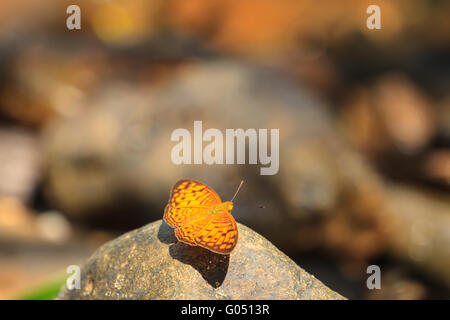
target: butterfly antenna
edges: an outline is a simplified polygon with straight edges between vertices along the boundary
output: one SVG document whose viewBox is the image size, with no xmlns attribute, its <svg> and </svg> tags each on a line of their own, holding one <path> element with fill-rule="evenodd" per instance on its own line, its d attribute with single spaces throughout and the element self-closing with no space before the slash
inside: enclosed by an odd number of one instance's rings
<svg viewBox="0 0 450 320">
<path fill-rule="evenodd" d="M 232 203 L 238 193 L 244 182 L 244 180 L 241 180 L 240 184 L 237 189 L 237 190 L 234 195 L 232 199 L 230 200 Z"/>
</svg>

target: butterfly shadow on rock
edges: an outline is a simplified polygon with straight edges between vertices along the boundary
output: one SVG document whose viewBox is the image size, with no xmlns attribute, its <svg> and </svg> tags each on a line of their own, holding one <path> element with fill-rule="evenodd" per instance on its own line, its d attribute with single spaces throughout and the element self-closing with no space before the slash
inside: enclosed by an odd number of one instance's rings
<svg viewBox="0 0 450 320">
<path fill-rule="evenodd" d="M 171 257 L 178 260 L 183 263 L 188 264 L 195 268 L 208 283 L 214 288 L 220 287 L 225 279 L 228 270 L 229 262 L 229 255 L 223 255 L 215 253 L 198 246 L 191 246 L 179 241 L 174 234 L 174 230 L 164 222 L 160 226 L 158 233 L 158 237 L 161 242 L 168 244 L 170 244 L 169 251 Z"/>
</svg>

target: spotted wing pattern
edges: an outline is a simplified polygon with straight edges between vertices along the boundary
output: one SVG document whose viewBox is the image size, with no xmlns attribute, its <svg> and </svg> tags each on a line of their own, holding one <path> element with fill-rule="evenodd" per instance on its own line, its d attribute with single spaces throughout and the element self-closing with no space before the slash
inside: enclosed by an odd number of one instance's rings
<svg viewBox="0 0 450 320">
<path fill-rule="evenodd" d="M 200 246 L 220 254 L 229 254 L 234 248 L 237 243 L 238 237 L 237 225 L 232 215 L 224 209 L 214 215 L 207 224 L 200 232 L 196 232 L 195 242 Z"/>
<path fill-rule="evenodd" d="M 176 183 L 172 189 L 168 204 L 165 209 L 164 216 L 164 221 L 171 226 L 175 228 L 183 224 L 184 220 L 196 214 L 203 213 L 207 210 L 209 210 L 214 206 L 222 202 L 220 198 L 215 191 L 206 185 L 200 182 L 192 180 L 181 180 Z"/>
<path fill-rule="evenodd" d="M 178 240 L 190 245 L 197 246 L 196 237 L 209 222 L 211 218 L 205 211 L 205 215 L 201 216 L 201 214 L 198 215 L 197 219 L 190 221 L 179 227 L 175 229 L 175 234 Z"/>
</svg>

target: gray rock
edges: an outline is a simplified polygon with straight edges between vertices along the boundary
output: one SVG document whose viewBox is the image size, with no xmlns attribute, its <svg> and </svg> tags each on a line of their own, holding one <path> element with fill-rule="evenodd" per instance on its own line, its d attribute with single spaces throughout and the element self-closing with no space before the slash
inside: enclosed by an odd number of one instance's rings
<svg viewBox="0 0 450 320">
<path fill-rule="evenodd" d="M 141 228 L 128 233 L 104 245 L 90 258 L 82 269 L 82 286 L 80 290 L 68 290 L 64 288 L 56 299 L 344 299 L 341 295 L 333 291 L 302 269 L 264 238 L 244 225 L 238 223 L 239 233 L 239 243 L 230 255 L 219 255 L 199 247 L 193 247 L 177 241 L 171 228 L 160 219 Z"/>
</svg>

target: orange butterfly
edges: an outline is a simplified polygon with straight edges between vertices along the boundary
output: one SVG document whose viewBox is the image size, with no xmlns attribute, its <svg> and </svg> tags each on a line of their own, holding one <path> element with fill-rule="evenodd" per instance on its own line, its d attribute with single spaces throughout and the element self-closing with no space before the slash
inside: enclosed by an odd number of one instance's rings
<svg viewBox="0 0 450 320">
<path fill-rule="evenodd" d="M 165 208 L 163 220 L 169 225 L 175 229 L 175 234 L 178 240 L 192 246 L 200 246 L 216 253 L 221 254 L 230 254 L 236 245 L 238 238 L 238 232 L 236 223 L 231 213 L 233 206 L 232 202 L 243 183 L 242 181 L 232 200 L 227 202 L 222 202 L 218 194 L 210 187 L 200 182 L 192 180 L 180 180 L 173 187 L 169 198 L 169 202 Z"/>
</svg>

